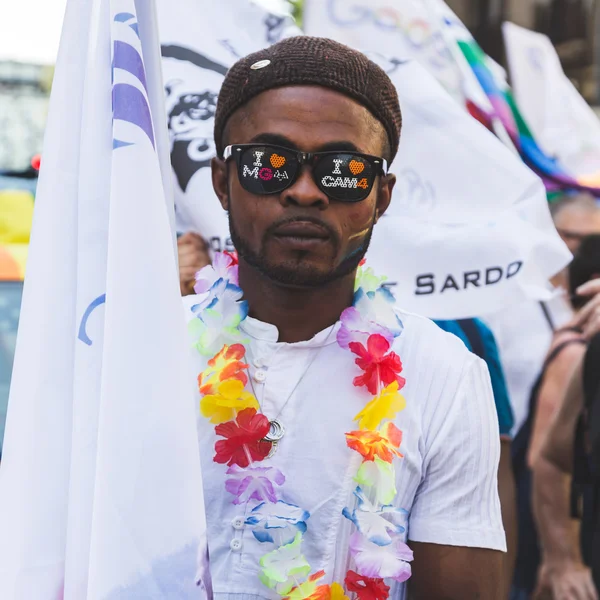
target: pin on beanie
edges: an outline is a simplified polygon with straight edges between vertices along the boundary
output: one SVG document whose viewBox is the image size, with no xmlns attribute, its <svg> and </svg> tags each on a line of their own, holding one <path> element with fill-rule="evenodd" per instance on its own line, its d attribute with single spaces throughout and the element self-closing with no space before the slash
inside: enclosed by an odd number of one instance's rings
<svg viewBox="0 0 600 600">
<path fill-rule="evenodd" d="M 392 161 L 398 150 L 402 119 L 397 92 L 394 85 L 384 70 L 362 53 L 327 38 L 298 36 L 283 40 L 274 45 L 242 58 L 231 67 L 226 76 L 221 89 L 216 109 L 214 134 L 218 157 L 222 157 L 224 148 L 223 136 L 226 124 L 233 113 L 261 93 L 274 88 L 298 85 L 316 85 L 337 91 L 352 98 L 367 108 L 384 127 L 388 135 Z"/>
</svg>

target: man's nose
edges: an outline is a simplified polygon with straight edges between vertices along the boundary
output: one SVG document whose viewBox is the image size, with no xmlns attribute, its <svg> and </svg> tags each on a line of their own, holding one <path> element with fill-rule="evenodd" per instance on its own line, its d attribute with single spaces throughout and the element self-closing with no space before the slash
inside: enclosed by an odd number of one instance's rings
<svg viewBox="0 0 600 600">
<path fill-rule="evenodd" d="M 301 167 L 301 171 L 298 177 L 294 183 L 280 194 L 280 202 L 285 206 L 290 206 L 315 207 L 323 210 L 327 208 L 329 204 L 329 197 L 321 191 L 314 181 L 311 168 L 305 165 Z"/>
</svg>

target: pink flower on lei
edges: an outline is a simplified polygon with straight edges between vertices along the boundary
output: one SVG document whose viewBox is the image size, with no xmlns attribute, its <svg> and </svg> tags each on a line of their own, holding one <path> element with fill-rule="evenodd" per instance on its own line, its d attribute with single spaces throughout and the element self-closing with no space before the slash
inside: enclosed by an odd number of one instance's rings
<svg viewBox="0 0 600 600">
<path fill-rule="evenodd" d="M 230 477 L 226 480 L 225 485 L 227 491 L 237 497 L 233 501 L 234 505 L 244 504 L 252 499 L 263 502 L 277 503 L 279 499 L 276 490 L 276 486 L 281 486 L 285 481 L 285 476 L 277 469 L 273 467 L 258 467 L 242 468 L 237 465 L 233 465 L 226 472 Z"/>
<path fill-rule="evenodd" d="M 368 338 L 372 335 L 380 335 L 391 345 L 394 339 L 393 333 L 388 329 L 377 324 L 377 322 L 371 321 L 365 318 L 357 308 L 353 307 L 349 307 L 342 312 L 341 319 L 341 326 L 337 334 L 337 340 L 339 345 L 344 349 L 348 349 L 351 343 L 358 343 L 366 346 Z"/>
<path fill-rule="evenodd" d="M 197 272 L 195 277 L 196 281 L 194 289 L 197 294 L 202 294 L 208 292 L 219 279 L 223 279 L 228 282 L 237 286 L 239 282 L 238 277 L 238 267 L 237 263 L 232 255 L 225 253 L 216 253 L 214 257 L 212 265 L 208 265 Z"/>
</svg>

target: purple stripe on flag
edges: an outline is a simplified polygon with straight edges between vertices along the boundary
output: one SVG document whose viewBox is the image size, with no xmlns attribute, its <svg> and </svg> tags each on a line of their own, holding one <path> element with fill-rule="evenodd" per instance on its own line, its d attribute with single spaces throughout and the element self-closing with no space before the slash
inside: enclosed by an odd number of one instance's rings
<svg viewBox="0 0 600 600">
<path fill-rule="evenodd" d="M 135 87 L 129 84 L 118 83 L 113 86 L 112 100 L 113 104 L 113 119 L 126 121 L 140 127 L 147 135 L 154 148 L 154 139 L 151 115 L 150 109 L 147 100 L 141 91 Z"/>
<path fill-rule="evenodd" d="M 147 91 L 147 86 L 144 65 L 142 58 L 136 49 L 132 46 L 124 42 L 119 41 L 115 41 L 114 44 L 113 69 L 118 68 L 126 71 L 138 78 Z"/>
<path fill-rule="evenodd" d="M 130 19 L 135 18 L 135 15 L 134 15 L 130 13 L 119 13 L 114 17 L 114 21 L 121 22 L 125 22 Z"/>
</svg>

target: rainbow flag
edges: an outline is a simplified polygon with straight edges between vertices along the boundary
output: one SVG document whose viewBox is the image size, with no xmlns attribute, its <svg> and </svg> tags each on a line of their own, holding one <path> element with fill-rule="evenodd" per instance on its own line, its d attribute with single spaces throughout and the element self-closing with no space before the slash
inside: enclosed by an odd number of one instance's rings
<svg viewBox="0 0 600 600">
<path fill-rule="evenodd" d="M 600 179 L 576 177 L 572 174 L 556 159 L 546 154 L 539 145 L 518 107 L 501 67 L 493 62 L 484 52 L 464 25 L 443 0 L 433 0 L 433 4 L 440 21 L 444 36 L 448 44 L 454 44 L 459 50 L 465 60 L 463 64 L 468 65 L 491 104 L 492 112 L 486 112 L 474 99 L 469 103 L 471 111 L 491 129 L 492 118 L 498 119 L 506 131 L 515 147 L 526 164 L 542 178 L 549 192 L 572 190 L 588 191 L 600 197 Z"/>
</svg>

